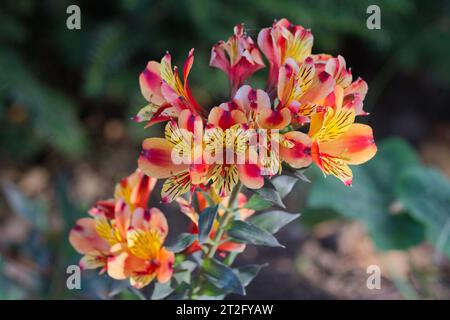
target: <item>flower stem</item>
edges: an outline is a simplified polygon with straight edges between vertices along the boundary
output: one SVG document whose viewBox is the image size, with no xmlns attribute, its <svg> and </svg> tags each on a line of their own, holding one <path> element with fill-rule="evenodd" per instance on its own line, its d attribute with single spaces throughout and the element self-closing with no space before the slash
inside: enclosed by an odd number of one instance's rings
<svg viewBox="0 0 450 320">
<path fill-rule="evenodd" d="M 207 252 L 205 258 L 206 259 L 213 258 L 217 250 L 220 245 L 222 238 L 226 228 L 229 223 L 234 217 L 234 210 L 237 204 L 238 196 L 242 188 L 242 184 L 238 183 L 233 189 L 230 195 L 228 204 L 223 216 L 221 218 L 219 222 L 219 226 L 216 234 L 213 240 L 213 244 Z"/>
</svg>

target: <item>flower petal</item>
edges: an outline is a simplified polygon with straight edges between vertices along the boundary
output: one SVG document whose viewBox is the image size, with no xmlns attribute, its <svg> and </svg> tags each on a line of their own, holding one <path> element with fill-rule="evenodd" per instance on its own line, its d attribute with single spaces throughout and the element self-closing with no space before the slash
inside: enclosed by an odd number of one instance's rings
<svg viewBox="0 0 450 320">
<path fill-rule="evenodd" d="M 155 61 L 150 61 L 147 65 L 145 70 L 140 74 L 139 80 L 140 84 L 141 92 L 147 101 L 159 106 L 163 104 L 166 101 L 163 96 L 161 92 L 161 84 L 162 80 L 160 75 L 160 71 L 161 67 L 159 63 Z"/>
<path fill-rule="evenodd" d="M 98 234 L 96 228 L 96 223 L 94 219 L 90 218 L 80 218 L 76 223 L 75 227 L 70 231 L 69 236 L 69 241 L 76 251 L 82 254 L 86 254 L 95 251 L 106 253 L 109 251 L 109 243 Z"/>
<path fill-rule="evenodd" d="M 156 273 L 158 282 L 163 283 L 169 281 L 172 275 L 173 271 L 173 266 L 175 258 L 174 253 L 162 247 L 159 253 L 159 266 L 156 270 Z"/>
<path fill-rule="evenodd" d="M 346 161 L 346 163 L 353 165 L 361 164 L 371 159 L 377 153 L 377 148 L 375 144 L 371 127 L 364 124 L 354 124 L 349 128 L 350 129 L 337 139 L 332 141 L 320 144 L 320 151 L 337 157 L 339 156 Z"/>
<path fill-rule="evenodd" d="M 225 110 L 219 106 L 212 108 L 209 114 L 208 119 L 208 123 L 219 127 L 224 130 L 229 128 L 236 124 L 243 124 L 247 122 L 247 118 L 243 112 L 239 110 L 233 110 L 229 111 Z"/>
<path fill-rule="evenodd" d="M 161 238 L 163 240 L 165 239 L 168 233 L 168 224 L 165 215 L 157 208 L 151 208 L 146 210 L 142 208 L 137 208 L 133 214 L 131 225 L 134 229 L 138 229 L 146 231 L 153 230 L 158 231 Z"/>
<path fill-rule="evenodd" d="M 258 110 L 257 118 L 257 122 L 260 127 L 266 129 L 282 129 L 286 127 L 291 121 L 291 113 L 289 109 L 285 108 L 281 109 L 275 110 L 268 109 L 264 109 Z"/>
<path fill-rule="evenodd" d="M 162 138 L 148 138 L 143 141 L 142 147 L 143 149 L 138 160 L 138 167 L 147 175 L 158 179 L 161 178 L 166 178 L 176 174 L 186 169 L 189 165 L 185 164 L 177 164 L 172 161 L 172 152 L 173 146 L 166 140 Z"/>
<path fill-rule="evenodd" d="M 241 164 L 237 165 L 239 173 L 239 178 L 242 183 L 248 188 L 253 189 L 257 189 L 261 188 L 264 184 L 264 179 L 262 175 L 261 174 L 261 170 L 259 166 L 255 164 Z"/>
<path fill-rule="evenodd" d="M 282 142 L 280 145 L 280 155 L 282 160 L 286 162 L 290 165 L 295 168 L 302 168 L 307 166 L 312 162 L 311 155 L 311 140 L 309 136 L 301 132 L 296 131 L 292 131 L 283 135 L 283 139 L 289 141 L 289 146 Z"/>
</svg>

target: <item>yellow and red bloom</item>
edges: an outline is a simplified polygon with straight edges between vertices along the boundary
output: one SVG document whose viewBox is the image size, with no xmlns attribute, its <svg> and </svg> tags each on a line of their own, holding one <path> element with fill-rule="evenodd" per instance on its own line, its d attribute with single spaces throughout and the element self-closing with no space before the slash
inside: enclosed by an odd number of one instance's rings
<svg viewBox="0 0 450 320">
<path fill-rule="evenodd" d="M 189 227 L 189 232 L 193 234 L 198 234 L 198 223 L 201 212 L 209 205 L 207 200 L 201 191 L 196 191 L 194 196 L 197 209 L 188 201 L 184 198 L 181 197 L 176 199 L 181 211 L 191 220 L 191 224 Z M 254 214 L 254 210 L 245 208 L 247 202 L 247 198 L 243 193 L 239 193 L 237 200 L 236 220 L 245 220 Z M 229 241 L 220 241 L 223 242 L 219 245 L 218 250 L 222 256 L 229 252 L 241 252 L 245 250 L 245 244 Z M 229 197 L 220 197 L 213 189 L 209 189 L 208 194 L 213 201 L 217 204 L 220 204 L 218 211 L 218 219 L 225 213 L 223 208 L 227 208 L 229 200 Z M 189 254 L 201 250 L 201 245 L 196 239 L 189 247 L 185 249 L 184 253 Z M 219 226 L 218 220 L 216 219 L 213 224 L 209 237 L 212 240 L 215 236 Z M 225 232 L 221 240 L 227 239 L 227 236 Z"/>
<path fill-rule="evenodd" d="M 292 58 L 295 62 L 301 64 L 309 55 L 310 57 L 313 44 L 313 36 L 310 30 L 305 29 L 301 26 L 291 24 L 287 19 L 282 19 L 273 23 L 272 27 L 262 29 L 258 36 L 258 43 L 259 47 L 268 60 L 270 65 L 268 85 L 268 89 L 275 88 L 278 78 L 279 70 L 286 62 L 288 58 Z"/>
<path fill-rule="evenodd" d="M 184 110 L 179 113 L 178 122 L 172 120 L 167 123 L 165 133 L 165 138 L 151 138 L 145 139 L 142 145 L 143 150 L 138 160 L 138 167 L 146 174 L 156 178 L 167 179 L 164 184 L 162 190 L 162 198 L 163 202 L 170 202 L 181 195 L 208 181 L 209 166 L 204 159 L 203 150 L 203 122 L 201 117 L 193 113 L 189 110 Z"/>
<path fill-rule="evenodd" d="M 230 37 L 227 41 L 220 41 L 212 47 L 211 53 L 210 66 L 218 68 L 224 71 L 227 75 L 229 79 L 231 96 L 233 96 L 239 87 L 243 84 L 245 80 L 258 70 L 265 66 L 258 49 L 252 39 L 244 34 L 244 24 L 239 24 L 234 27 L 234 35 Z"/>
<path fill-rule="evenodd" d="M 340 179 L 345 185 L 351 185 L 353 176 L 349 165 L 354 165 L 361 164 L 369 160 L 376 154 L 377 148 L 374 141 L 372 130 L 368 125 L 355 123 L 356 110 L 353 101 L 344 101 L 344 90 L 341 86 L 337 85 L 332 95 L 327 99 L 335 102 L 330 107 L 326 107 L 316 113 L 312 116 L 309 134 L 312 140 L 312 144 L 311 153 L 314 163 L 322 170 L 325 175 L 333 175 Z"/>
<path fill-rule="evenodd" d="M 188 77 L 194 61 L 193 49 L 191 49 L 183 69 L 183 83 L 178 75 L 178 69 L 175 65 L 172 69 L 171 56 L 168 52 L 162 59 L 160 63 L 153 61 L 149 61 L 144 71 L 140 75 L 139 79 L 142 96 L 150 103 L 140 110 L 138 114 L 133 119 L 138 122 L 148 121 L 146 127 L 159 122 L 167 121 L 171 119 L 176 118 L 181 111 L 187 109 L 196 114 L 201 114 L 201 108 L 192 95 L 188 83 Z"/>
<path fill-rule="evenodd" d="M 107 272 L 112 278 L 121 280 L 129 278 L 132 285 L 137 288 L 141 288 L 149 283 L 156 277 L 159 282 L 167 282 L 172 274 L 172 266 L 174 259 L 174 254 L 163 247 L 168 230 L 167 222 L 162 212 L 156 208 L 147 209 L 147 202 L 156 180 L 145 175 L 138 169 L 135 173 L 123 179 L 116 187 L 114 199 L 98 202 L 89 212 L 92 218 L 80 218 L 69 234 L 69 241 L 78 252 L 84 255 L 80 261 L 80 266 L 84 269 L 92 269 L 101 268 L 101 272 Z"/>
</svg>

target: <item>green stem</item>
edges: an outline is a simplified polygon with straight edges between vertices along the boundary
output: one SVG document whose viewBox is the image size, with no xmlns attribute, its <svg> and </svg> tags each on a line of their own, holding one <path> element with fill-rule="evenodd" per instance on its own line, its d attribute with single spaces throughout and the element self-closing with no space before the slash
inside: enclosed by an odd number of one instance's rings
<svg viewBox="0 0 450 320">
<path fill-rule="evenodd" d="M 220 246 L 221 240 L 225 232 L 227 226 L 234 217 L 234 210 L 236 206 L 237 202 L 238 196 L 242 188 L 242 183 L 238 183 L 233 189 L 230 195 L 228 205 L 225 211 L 223 216 L 220 220 L 218 230 L 213 240 L 213 243 L 209 250 L 207 251 L 205 259 L 210 259 L 214 256 L 219 246 Z"/>
</svg>

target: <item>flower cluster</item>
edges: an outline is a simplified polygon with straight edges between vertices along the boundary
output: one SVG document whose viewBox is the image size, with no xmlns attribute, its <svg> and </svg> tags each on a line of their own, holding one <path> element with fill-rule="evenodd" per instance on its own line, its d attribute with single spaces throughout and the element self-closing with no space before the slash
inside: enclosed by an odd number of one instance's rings
<svg viewBox="0 0 450 320">
<path fill-rule="evenodd" d="M 342 56 L 335 57 L 325 54 L 312 54 L 313 36 L 310 31 L 283 19 L 261 30 L 257 40 L 258 46 L 245 34 L 243 24 L 234 27 L 234 34 L 226 41 L 221 41 L 212 47 L 210 65 L 224 71 L 229 77 L 231 98 L 206 112 L 193 97 L 188 86 L 188 76 L 194 61 L 193 49 L 189 53 L 183 69 L 183 81 L 181 81 L 177 68 L 172 66 L 170 54 L 166 54 L 160 62 L 150 61 L 140 76 L 141 92 L 149 103 L 137 114 L 135 121 L 147 121 L 147 126 L 167 120 L 165 138 L 148 138 L 143 143 L 143 148 L 138 163 L 143 173 L 158 178 L 167 179 L 162 190 L 162 200 L 169 202 L 197 187 L 210 186 L 221 196 L 227 195 L 240 180 L 247 188 L 258 189 L 264 185 L 264 176 L 270 177 L 281 172 L 283 164 L 297 169 L 309 166 L 312 162 L 320 168 L 325 175 L 334 175 L 348 185 L 352 184 L 352 172 L 349 166 L 366 162 L 376 154 L 376 149 L 371 128 L 367 125 L 354 123 L 356 116 L 368 115 L 363 109 L 363 101 L 368 89 L 365 81 L 359 78 L 353 81 L 351 72 Z M 269 62 L 269 76 L 265 90 L 254 88 L 244 83 L 255 72 L 265 66 L 262 53 Z"/>
<path fill-rule="evenodd" d="M 212 47 L 210 65 L 225 72 L 229 80 L 229 98 L 217 106 L 205 109 L 196 101 L 189 88 L 188 77 L 194 61 L 194 53 L 191 49 L 184 65 L 181 78 L 177 67 L 173 65 L 168 52 L 160 62 L 150 61 L 139 77 L 141 91 L 148 103 L 133 119 L 138 122 L 146 122 L 146 127 L 165 121 L 164 137 L 151 137 L 143 141 L 136 172 L 125 178 L 117 185 L 113 199 L 98 201 L 89 212 L 91 217 L 79 219 L 69 235 L 70 244 L 83 256 L 79 265 L 85 269 L 100 269 L 114 279 L 129 279 L 133 287 L 142 288 L 156 279 L 160 283 L 156 295 L 176 293 L 176 297 L 193 298 L 206 296 L 223 297 L 229 293 L 245 294 L 245 287 L 262 267 L 255 265 L 232 269 L 231 265 L 236 255 L 244 250 L 247 244 L 277 247 L 282 246 L 273 234 L 300 215 L 277 210 L 256 214 L 254 210 L 264 210 L 273 205 L 283 206 L 282 200 L 294 185 L 280 173 L 287 168 L 291 172 L 315 164 L 326 175 L 334 175 L 346 185 L 353 183 L 350 165 L 362 164 L 372 158 L 377 150 L 369 125 L 355 123 L 356 117 L 369 115 L 363 109 L 363 101 L 368 89 L 366 82 L 359 78 L 354 81 L 343 57 L 312 53 L 313 37 L 310 31 L 283 19 L 260 31 L 256 43 L 245 33 L 243 24 L 235 26 L 233 35 L 226 41 L 221 41 Z M 158 208 L 148 208 L 148 201 L 157 179 L 165 179 L 161 194 L 163 202 L 177 201 L 180 209 L 190 220 L 189 232 L 180 234 L 173 245 L 164 248 L 169 226 L 164 215 Z M 264 89 L 254 88 L 245 81 L 264 66 L 269 65 L 267 85 Z M 241 191 L 242 186 L 257 190 L 258 195 L 249 199 Z"/>
<path fill-rule="evenodd" d="M 172 275 L 172 266 L 174 262 L 174 254 L 162 246 L 168 232 L 168 225 L 164 214 L 157 208 L 147 208 L 147 202 L 156 180 L 145 175 L 138 169 L 135 173 L 125 178 L 116 186 L 114 199 L 99 201 L 88 211 L 92 218 L 82 218 L 77 221 L 69 236 L 69 241 L 78 252 L 84 255 L 80 262 L 80 268 L 85 269 L 92 269 L 101 268 L 101 273 L 107 272 L 110 277 L 119 280 L 130 279 L 131 285 L 137 288 L 141 288 L 147 285 L 156 277 L 159 282 L 163 283 L 168 281 Z"/>
</svg>

